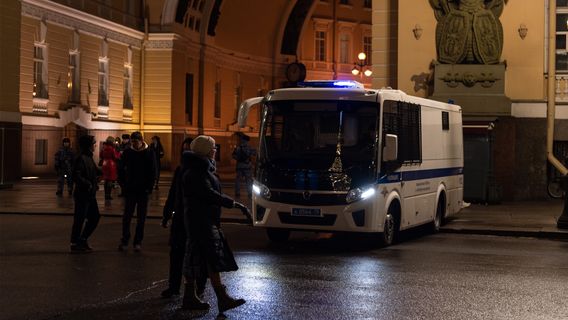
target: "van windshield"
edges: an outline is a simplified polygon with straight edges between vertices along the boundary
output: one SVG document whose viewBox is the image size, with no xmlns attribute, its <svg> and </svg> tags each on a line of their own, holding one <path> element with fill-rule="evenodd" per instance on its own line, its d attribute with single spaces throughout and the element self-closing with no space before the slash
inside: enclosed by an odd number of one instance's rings
<svg viewBox="0 0 568 320">
<path fill-rule="evenodd" d="M 348 175 L 349 185 L 359 184 L 360 180 L 372 181 L 376 158 L 377 117 L 378 107 L 377 103 L 356 101 L 312 101 L 285 100 L 269 102 L 263 108 L 263 121 L 260 140 L 259 165 L 262 168 L 270 167 L 277 171 L 282 170 L 297 172 L 307 172 L 324 174 L 331 173 Z"/>
</svg>

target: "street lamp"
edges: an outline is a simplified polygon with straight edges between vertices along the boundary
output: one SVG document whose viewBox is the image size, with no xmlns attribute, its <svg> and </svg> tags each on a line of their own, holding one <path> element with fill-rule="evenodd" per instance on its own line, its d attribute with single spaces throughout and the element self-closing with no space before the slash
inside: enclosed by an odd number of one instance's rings
<svg viewBox="0 0 568 320">
<path fill-rule="evenodd" d="M 364 74 L 366 77 L 370 77 L 372 74 L 372 70 L 364 67 L 370 66 L 366 63 L 366 58 L 367 58 L 366 54 L 364 52 L 360 52 L 358 55 L 358 61 L 354 63 L 354 67 L 351 71 L 354 76 L 360 75 L 360 76 L 362 80 Z"/>
</svg>

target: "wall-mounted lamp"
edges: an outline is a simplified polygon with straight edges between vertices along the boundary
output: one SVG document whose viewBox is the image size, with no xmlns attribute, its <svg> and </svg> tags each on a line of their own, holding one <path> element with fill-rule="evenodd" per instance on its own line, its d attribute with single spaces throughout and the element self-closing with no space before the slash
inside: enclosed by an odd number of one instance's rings
<svg viewBox="0 0 568 320">
<path fill-rule="evenodd" d="M 354 67 L 351 72 L 355 76 L 360 75 L 362 80 L 364 74 L 366 77 L 370 77 L 372 74 L 372 70 L 368 69 L 370 68 L 364 68 L 369 66 L 366 61 L 367 57 L 365 53 L 361 51 L 358 55 L 358 61 L 354 63 Z"/>
<path fill-rule="evenodd" d="M 522 40 L 524 40 L 527 35 L 528 31 L 528 30 L 527 26 L 523 23 L 521 23 L 519 28 L 518 31 L 519 35 Z"/>
<path fill-rule="evenodd" d="M 423 31 L 423 30 L 419 24 L 416 24 L 414 28 L 412 31 L 416 40 L 419 40 L 421 38 Z"/>
</svg>

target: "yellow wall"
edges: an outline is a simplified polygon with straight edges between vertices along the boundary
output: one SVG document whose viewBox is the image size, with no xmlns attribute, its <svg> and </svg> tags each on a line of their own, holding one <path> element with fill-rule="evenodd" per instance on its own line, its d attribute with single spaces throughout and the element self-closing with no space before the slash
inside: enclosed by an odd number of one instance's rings
<svg viewBox="0 0 568 320">
<path fill-rule="evenodd" d="M 20 37 L 20 4 L 16 2 L 2 1 L 0 4 L 0 43 L 2 43 L 0 50 L 0 70 L 2 70 L 0 77 L 0 111 L 19 112 L 19 92 L 18 88 L 19 84 L 19 59 Z"/>
<path fill-rule="evenodd" d="M 372 47 L 373 79 L 372 84 L 373 88 L 380 88 L 388 86 L 397 87 L 397 74 L 395 73 L 400 64 L 396 62 L 397 42 L 397 35 L 394 29 L 397 24 L 396 11 L 403 12 L 405 2 L 412 3 L 411 9 L 419 12 L 423 1 L 418 1 L 400 0 L 401 4 L 397 7 L 396 1 L 390 0 L 374 0 L 372 4 Z M 404 17 L 398 16 L 399 21 L 404 22 Z"/>
<path fill-rule="evenodd" d="M 79 43 L 81 59 L 81 104 L 89 106 L 90 112 L 97 112 L 98 96 L 98 61 L 100 54 L 101 39 L 84 33 L 80 33 Z M 89 93 L 89 87 L 91 88 Z"/>
<path fill-rule="evenodd" d="M 429 67 L 431 62 L 436 59 L 435 35 L 436 21 L 433 11 L 428 1 L 423 1 L 399 0 L 398 51 L 398 85 L 395 87 L 404 91 L 409 94 L 419 96 L 426 96 L 426 91 L 422 90 L 416 91 L 411 77 L 430 73 Z M 418 24 L 423 30 L 420 40 L 415 39 L 413 30 Z"/>
<path fill-rule="evenodd" d="M 34 41 L 37 27 L 39 29 L 39 21 L 28 17 L 22 16 L 21 21 L 21 35 L 20 58 L 20 84 L 19 88 L 20 92 L 20 111 L 24 113 L 32 113 L 32 108 L 33 77 L 33 61 Z"/>
<path fill-rule="evenodd" d="M 165 50 L 147 50 L 145 54 L 145 81 L 144 86 L 145 90 L 144 111 L 144 124 L 171 124 L 171 111 L 172 95 L 171 91 L 172 81 L 172 68 L 177 67 L 172 64 L 172 49 Z"/>
<path fill-rule="evenodd" d="M 501 60 L 507 63 L 505 86 L 506 84 L 505 94 L 513 100 L 542 100 L 545 94 L 544 85 L 544 47 L 545 9 L 544 0 L 523 0 L 521 1 L 509 1 L 505 7 L 500 19 L 503 26 L 504 36 L 504 46 Z M 432 73 L 429 69 L 430 62 L 436 59 L 435 36 L 436 21 L 433 10 L 427 1 L 399 0 L 398 47 L 398 88 L 410 94 L 420 96 L 426 96 L 425 90 L 415 91 L 412 77 Z M 528 35 L 523 41 L 520 37 L 518 31 L 521 22 L 525 24 L 529 30 Z M 423 30 L 421 38 L 416 40 L 412 31 L 418 23 Z M 380 47 L 380 43 L 373 43 L 374 49 Z M 374 32 L 381 32 L 374 25 Z"/>
<path fill-rule="evenodd" d="M 544 99 L 546 91 L 545 85 L 544 72 L 545 50 L 544 52 L 545 18 L 546 12 L 544 0 L 522 0 L 520 1 L 509 1 L 500 19 L 503 25 L 504 37 L 504 47 L 502 59 L 507 61 L 506 80 L 506 95 L 513 100 L 540 100 Z M 527 37 L 523 40 L 519 36 L 518 30 L 521 23 L 524 23 L 528 29 Z"/>
</svg>

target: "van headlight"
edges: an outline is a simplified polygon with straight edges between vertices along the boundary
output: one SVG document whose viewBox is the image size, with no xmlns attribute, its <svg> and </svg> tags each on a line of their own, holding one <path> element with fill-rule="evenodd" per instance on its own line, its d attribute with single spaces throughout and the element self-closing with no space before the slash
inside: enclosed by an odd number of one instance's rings
<svg viewBox="0 0 568 320">
<path fill-rule="evenodd" d="M 354 201 L 364 200 L 374 196 L 375 192 L 375 188 L 373 187 L 364 187 L 362 188 L 355 188 L 350 190 L 347 195 L 346 200 L 349 203 L 356 202 Z"/>
<path fill-rule="evenodd" d="M 267 187 L 262 184 L 258 182 L 254 182 L 252 186 L 252 189 L 255 194 L 264 198 L 268 200 L 270 199 L 271 195 L 270 191 Z"/>
</svg>

